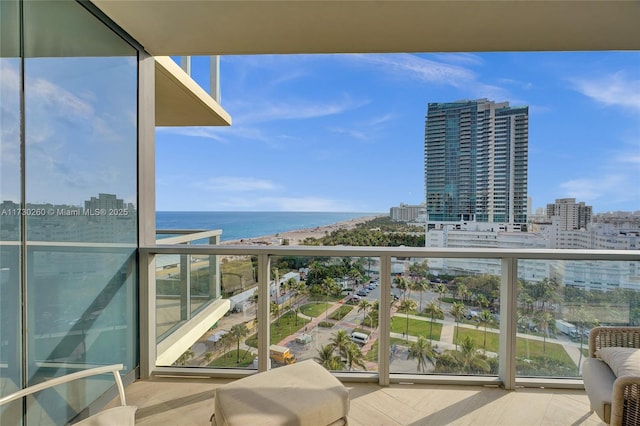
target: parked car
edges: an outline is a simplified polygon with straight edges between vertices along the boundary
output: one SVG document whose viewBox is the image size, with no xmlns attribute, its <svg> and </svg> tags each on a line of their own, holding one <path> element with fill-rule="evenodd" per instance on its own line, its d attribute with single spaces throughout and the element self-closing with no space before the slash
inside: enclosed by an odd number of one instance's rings
<svg viewBox="0 0 640 426">
<path fill-rule="evenodd" d="M 361 300 L 359 296 L 355 295 L 351 295 L 349 299 L 347 299 L 346 303 L 349 304 L 358 304 L 360 301 Z"/>
<path fill-rule="evenodd" d="M 357 295 L 360 296 L 367 296 L 368 293 L 363 289 L 359 290 L 358 289 Z"/>
</svg>

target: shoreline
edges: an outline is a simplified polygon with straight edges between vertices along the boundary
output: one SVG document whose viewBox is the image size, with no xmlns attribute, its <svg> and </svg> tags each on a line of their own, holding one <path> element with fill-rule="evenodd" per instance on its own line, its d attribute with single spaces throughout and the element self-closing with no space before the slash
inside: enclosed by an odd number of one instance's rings
<svg viewBox="0 0 640 426">
<path fill-rule="evenodd" d="M 338 229 L 354 229 L 359 224 L 364 223 L 376 218 L 384 216 L 385 215 L 375 215 L 373 216 L 366 216 L 317 227 L 292 230 L 274 234 L 255 237 L 225 241 L 221 242 L 220 245 L 281 245 L 283 240 L 289 240 L 289 246 L 297 246 L 307 238 L 320 238 Z"/>
</svg>

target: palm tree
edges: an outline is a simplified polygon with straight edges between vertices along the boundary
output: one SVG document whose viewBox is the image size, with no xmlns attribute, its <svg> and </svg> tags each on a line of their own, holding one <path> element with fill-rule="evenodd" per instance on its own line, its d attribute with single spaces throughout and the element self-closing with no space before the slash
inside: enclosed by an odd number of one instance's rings
<svg viewBox="0 0 640 426">
<path fill-rule="evenodd" d="M 417 341 L 412 343 L 409 349 L 408 355 L 410 359 L 417 358 L 417 371 L 422 372 L 426 372 L 427 366 L 427 361 L 428 361 L 435 365 L 435 361 L 437 356 L 435 352 L 432 347 L 431 343 L 423 336 L 418 336 Z"/>
<path fill-rule="evenodd" d="M 422 278 L 410 284 L 411 290 L 418 291 L 419 293 L 419 307 L 418 311 L 422 313 L 422 300 L 423 292 L 427 290 L 428 288 L 428 282 Z"/>
<path fill-rule="evenodd" d="M 296 296 L 296 307 L 294 310 L 296 314 L 295 317 L 295 324 L 297 327 L 298 323 L 298 317 L 297 313 L 299 312 L 299 305 L 300 303 L 298 299 L 300 295 L 301 296 L 308 293 L 308 289 L 307 285 L 303 282 L 298 282 L 295 288 Z"/>
<path fill-rule="evenodd" d="M 494 325 L 496 321 L 492 313 L 486 309 L 484 309 L 477 318 L 478 320 L 478 327 L 483 325 L 484 329 L 484 334 L 483 349 L 486 353 L 486 347 L 487 329 L 489 325 Z"/>
<path fill-rule="evenodd" d="M 414 311 L 416 308 L 416 302 L 412 299 L 411 299 L 406 298 L 401 301 L 399 306 L 398 311 L 405 313 L 406 313 L 406 337 L 407 343 L 409 340 L 409 313 L 410 311 Z"/>
<path fill-rule="evenodd" d="M 230 333 L 225 333 L 222 337 L 220 341 L 223 351 L 225 355 L 230 352 L 228 350 L 231 346 L 233 342 L 234 338 L 234 336 Z"/>
<path fill-rule="evenodd" d="M 437 287 L 438 294 L 439 292 L 438 306 L 441 307 L 442 300 L 447 291 L 447 287 L 443 284 L 439 283 Z"/>
<path fill-rule="evenodd" d="M 276 302 L 272 302 L 270 306 L 270 312 L 273 317 L 277 319 L 277 324 L 279 327 L 280 323 L 280 315 L 281 311 L 280 307 Z"/>
<path fill-rule="evenodd" d="M 327 308 L 325 312 L 325 321 L 328 321 L 328 313 L 329 295 L 330 291 L 333 291 L 337 285 L 337 284 L 333 278 L 325 278 L 322 283 L 323 290 L 325 291 L 326 297 Z"/>
<path fill-rule="evenodd" d="M 430 325 L 430 329 L 429 340 L 432 341 L 432 329 L 435 318 L 437 316 L 439 317 L 443 315 L 441 308 L 432 301 L 427 305 L 426 310 L 429 314 L 431 319 Z"/>
<path fill-rule="evenodd" d="M 393 282 L 396 286 L 396 288 L 400 289 L 403 293 L 403 298 L 404 298 L 408 297 L 406 293 L 409 288 L 409 283 L 407 279 L 405 277 L 401 276 L 396 276 L 398 277 L 394 278 Z"/>
<path fill-rule="evenodd" d="M 285 287 L 285 290 L 287 293 L 293 290 L 297 289 L 298 282 L 297 282 L 295 278 L 291 277 L 284 283 Z M 291 297 L 289 297 L 289 306 L 290 308 L 293 302 L 293 301 Z"/>
<path fill-rule="evenodd" d="M 353 342 L 349 342 L 345 349 L 346 361 L 347 370 L 352 371 L 354 365 L 362 368 L 362 369 L 366 370 L 364 355 L 361 349 L 357 344 Z"/>
<path fill-rule="evenodd" d="M 334 354 L 334 348 L 331 344 L 327 344 L 318 349 L 318 356 L 314 359 L 321 365 L 328 370 L 342 370 L 344 367 L 341 357 Z"/>
<path fill-rule="evenodd" d="M 485 295 L 481 293 L 476 298 L 477 302 L 481 309 L 484 307 L 489 307 L 490 303 L 488 299 Z"/>
<path fill-rule="evenodd" d="M 451 315 L 454 316 L 456 323 L 460 323 L 465 314 L 465 308 L 463 303 L 454 301 L 452 306 L 450 310 Z M 457 325 L 456 328 L 455 340 L 456 346 L 457 351 L 458 339 L 459 329 L 459 325 Z"/>
<path fill-rule="evenodd" d="M 239 364 L 240 358 L 240 341 L 250 333 L 247 327 L 244 323 L 240 323 L 242 324 L 237 324 L 231 327 L 229 334 L 236 340 L 237 346 L 237 359 L 236 363 Z"/>
<path fill-rule="evenodd" d="M 346 330 L 342 329 L 335 333 L 333 337 L 330 341 L 330 343 L 333 349 L 337 350 L 342 358 L 347 358 L 347 349 L 348 345 L 352 343 Z"/>
<path fill-rule="evenodd" d="M 438 365 L 442 364 L 442 367 L 451 367 L 461 373 L 488 373 L 491 369 L 491 367 L 487 361 L 486 356 L 479 353 L 478 352 L 471 336 L 465 336 L 460 345 L 460 350 L 448 351 L 439 357 Z"/>
<path fill-rule="evenodd" d="M 360 312 L 363 311 L 363 320 L 362 324 L 364 325 L 365 319 L 366 321 L 367 310 L 371 307 L 371 303 L 364 299 L 362 300 L 361 300 L 358 306 L 358 311 L 356 312 Z"/>
<path fill-rule="evenodd" d="M 539 330 L 543 333 L 543 354 L 547 353 L 546 352 L 546 339 L 549 333 L 549 329 L 552 322 L 555 326 L 555 320 L 553 315 L 549 312 L 542 312 L 533 318 L 534 323 L 538 326 Z"/>
<path fill-rule="evenodd" d="M 457 288 L 456 293 L 461 302 L 465 302 L 467 299 L 468 294 L 469 296 L 469 291 L 468 287 L 464 284 L 458 284 Z"/>
<path fill-rule="evenodd" d="M 580 349 L 579 351 L 580 355 L 578 363 L 578 374 L 580 369 L 582 358 L 582 352 L 583 344 L 584 332 L 586 328 L 590 328 L 598 324 L 598 320 L 588 311 L 585 309 L 584 305 L 582 305 L 573 311 L 573 320 L 576 324 L 579 335 L 580 341 Z"/>
<path fill-rule="evenodd" d="M 189 349 L 183 353 L 178 359 L 176 363 L 183 366 L 187 364 L 187 362 L 195 356 L 195 353 L 190 349 Z"/>
</svg>

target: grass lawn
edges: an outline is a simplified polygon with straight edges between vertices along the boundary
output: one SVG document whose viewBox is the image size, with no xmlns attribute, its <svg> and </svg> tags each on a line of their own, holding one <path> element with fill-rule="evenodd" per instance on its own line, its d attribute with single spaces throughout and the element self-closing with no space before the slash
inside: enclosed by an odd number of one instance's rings
<svg viewBox="0 0 640 426">
<path fill-rule="evenodd" d="M 243 349 L 240 350 L 240 362 L 236 363 L 238 353 L 236 349 L 233 349 L 222 356 L 212 361 L 208 366 L 215 367 L 246 367 L 252 364 L 254 356 L 250 353 Z"/>
<path fill-rule="evenodd" d="M 353 307 L 354 306 L 343 305 L 329 316 L 330 319 L 336 320 L 340 320 L 343 318 L 352 311 Z"/>
<path fill-rule="evenodd" d="M 543 341 L 536 340 L 518 337 L 516 341 L 516 356 L 520 357 L 529 358 L 536 356 L 542 356 L 543 352 Z M 570 366 L 574 365 L 572 360 L 562 345 L 555 343 L 546 342 L 546 350 L 544 353 L 547 357 L 557 360 L 563 364 Z M 484 331 L 483 326 L 476 330 L 461 327 L 458 338 L 460 342 L 465 336 L 469 335 L 479 349 L 483 349 L 484 335 Z M 486 350 L 492 352 L 498 352 L 499 344 L 499 334 L 487 331 Z"/>
<path fill-rule="evenodd" d="M 278 326 L 278 320 L 273 321 L 270 326 L 270 335 L 272 344 L 276 344 L 285 337 L 295 333 L 298 330 L 311 321 L 297 317 L 297 327 L 296 324 L 296 314 L 290 311 L 281 316 Z M 249 346 L 257 348 L 257 334 L 255 334 L 246 339 L 245 343 Z"/>
<path fill-rule="evenodd" d="M 431 320 L 420 320 L 409 318 L 409 335 L 416 336 L 422 335 L 428 339 L 430 335 L 430 328 Z M 393 316 L 391 322 L 391 331 L 397 333 L 406 333 L 406 319 L 401 316 Z M 432 340 L 440 340 L 441 330 L 442 332 L 442 325 L 434 321 L 432 329 Z"/>
<path fill-rule="evenodd" d="M 323 302 L 318 302 L 316 303 L 311 303 L 303 305 L 300 309 L 301 313 L 311 317 L 317 317 L 325 312 L 329 308 L 330 304 Z"/>
</svg>

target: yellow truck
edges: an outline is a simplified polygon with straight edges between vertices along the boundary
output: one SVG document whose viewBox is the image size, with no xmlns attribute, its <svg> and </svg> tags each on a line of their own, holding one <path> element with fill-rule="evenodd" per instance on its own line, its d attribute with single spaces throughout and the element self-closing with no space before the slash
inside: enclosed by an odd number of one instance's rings
<svg viewBox="0 0 640 426">
<path fill-rule="evenodd" d="M 283 346 L 275 345 L 270 345 L 270 356 L 271 360 L 277 363 L 287 365 L 295 363 L 296 361 L 295 355 L 291 353 L 289 348 Z"/>
</svg>

